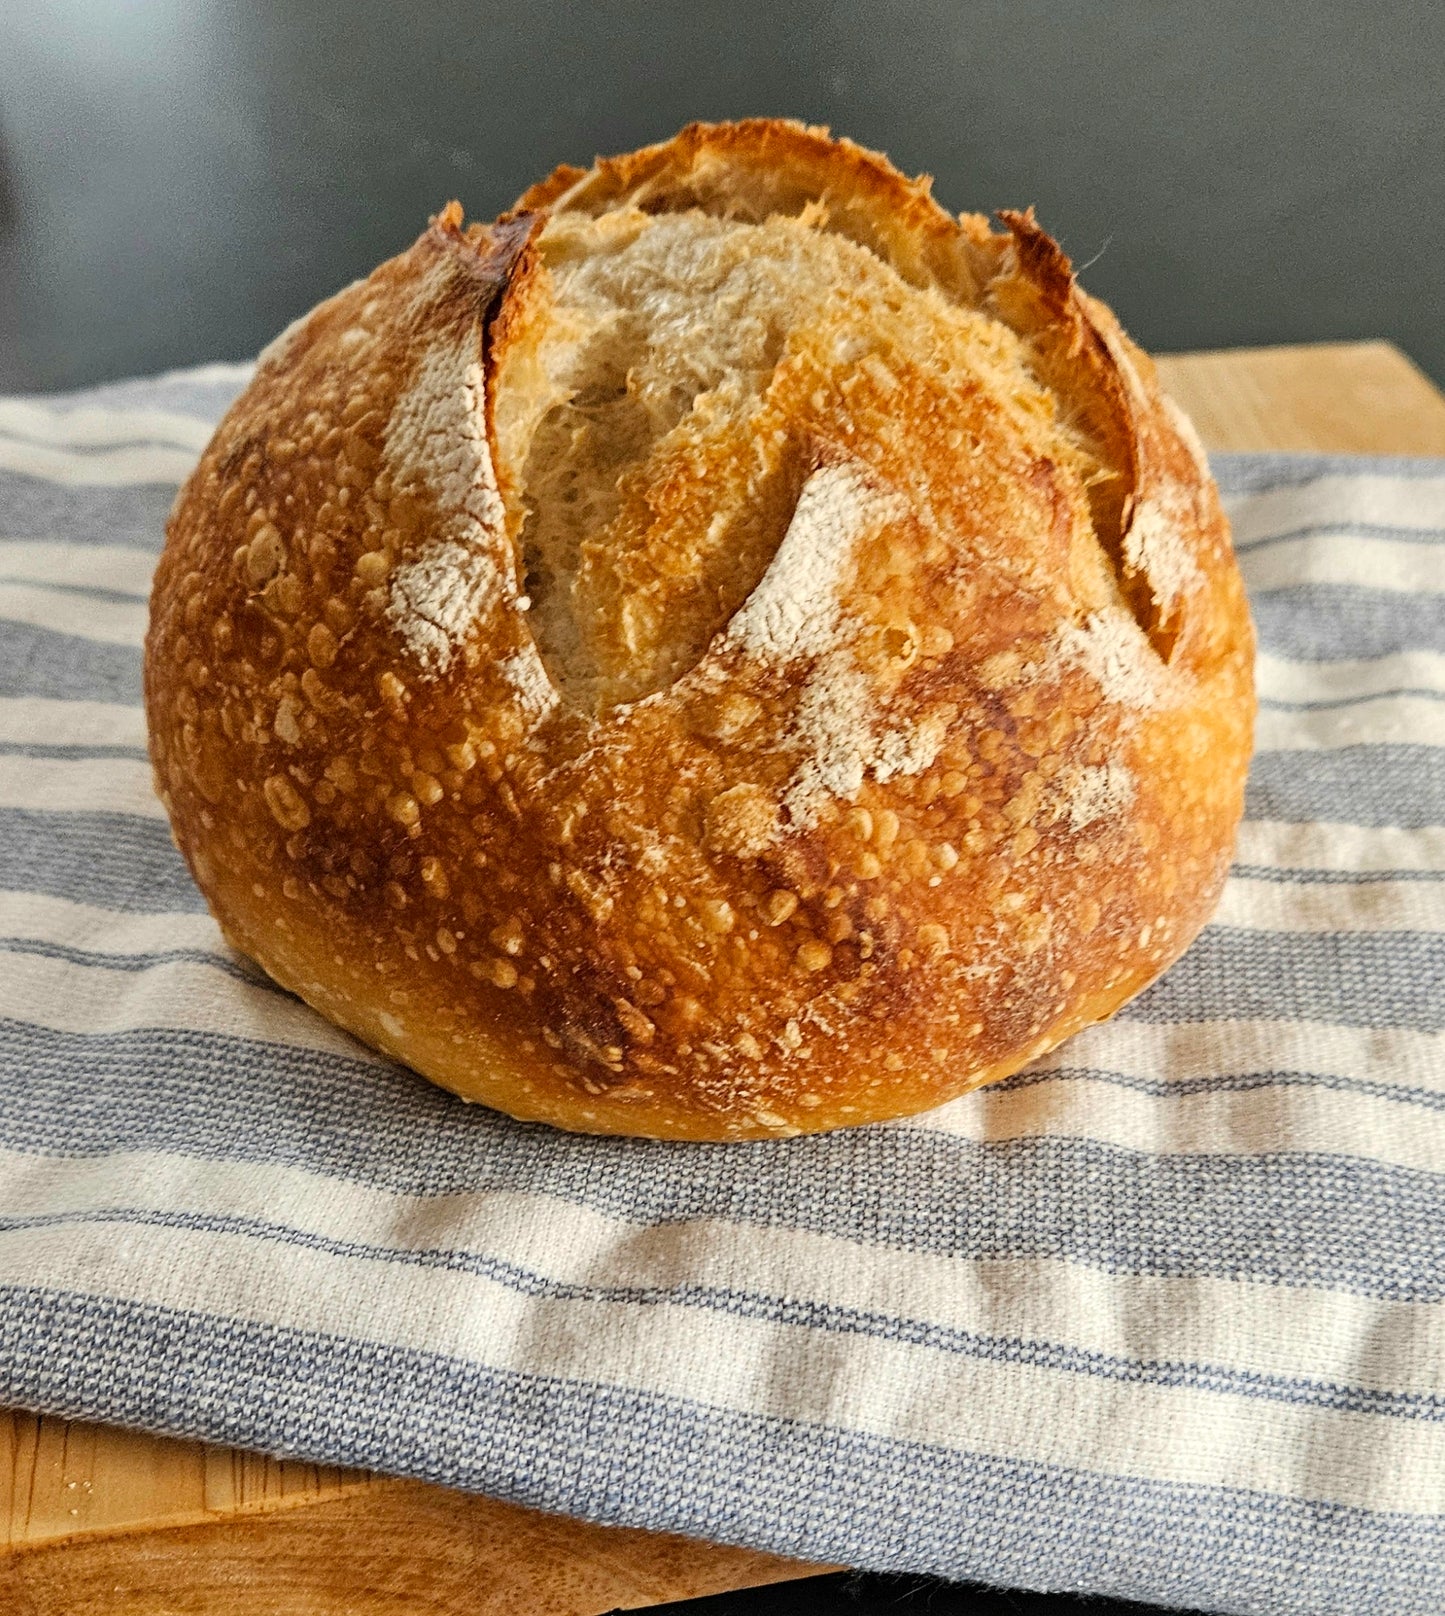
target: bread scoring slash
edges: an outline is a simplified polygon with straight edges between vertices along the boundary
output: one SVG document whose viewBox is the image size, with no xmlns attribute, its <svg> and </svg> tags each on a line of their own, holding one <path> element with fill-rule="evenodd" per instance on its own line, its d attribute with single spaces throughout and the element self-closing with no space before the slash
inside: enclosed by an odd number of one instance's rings
<svg viewBox="0 0 1445 1616">
<path fill-rule="evenodd" d="M 493 225 L 467 225 L 452 203 L 411 249 L 316 309 L 269 348 L 176 502 L 154 588 L 145 695 L 157 784 L 195 878 L 232 942 L 325 1015 L 463 1097 L 569 1129 L 693 1139 L 744 1139 L 828 1129 L 915 1113 L 1010 1073 L 1139 992 L 1187 946 L 1217 903 L 1240 814 L 1253 719 L 1252 633 L 1225 521 L 1196 438 L 1108 310 L 1079 290 L 1067 259 L 1027 213 L 953 218 L 880 156 L 796 123 L 690 126 L 669 143 L 550 176 Z"/>
</svg>

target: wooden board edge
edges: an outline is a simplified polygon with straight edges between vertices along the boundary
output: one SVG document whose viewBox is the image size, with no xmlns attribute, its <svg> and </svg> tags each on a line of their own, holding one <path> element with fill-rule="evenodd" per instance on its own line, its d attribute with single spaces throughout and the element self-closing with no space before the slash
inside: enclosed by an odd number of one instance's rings
<svg viewBox="0 0 1445 1616">
<path fill-rule="evenodd" d="M 663 1534 L 596 1525 L 418 1483 L 402 1483 L 301 1508 L 234 1516 L 201 1524 L 103 1533 L 27 1545 L 0 1559 L 0 1607 L 10 1616 L 72 1616 L 99 1609 L 111 1616 L 269 1616 L 356 1616 L 407 1616 L 423 1608 L 431 1616 L 586 1616 L 819 1575 L 838 1569 Z"/>
</svg>

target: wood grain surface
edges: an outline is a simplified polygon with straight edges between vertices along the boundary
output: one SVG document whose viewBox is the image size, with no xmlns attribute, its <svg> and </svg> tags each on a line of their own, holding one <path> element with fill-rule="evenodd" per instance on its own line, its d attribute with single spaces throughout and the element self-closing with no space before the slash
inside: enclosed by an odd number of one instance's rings
<svg viewBox="0 0 1445 1616">
<path fill-rule="evenodd" d="M 0 1411 L 0 1611 L 6 1616 L 190 1616 L 411 1616 L 586 1616 L 808 1575 L 823 1569 L 735 1548 L 589 1524 L 427 1485 L 12 1411 Z M 1399 351 L 1383 342 L 1164 356 L 1160 372 L 1210 448 L 1445 455 L 1445 399 Z"/>
<path fill-rule="evenodd" d="M 1194 421 L 1210 449 L 1445 455 L 1445 396 L 1397 349 L 1385 341 L 1266 348 L 1161 356 L 1157 362 L 1166 386 Z"/>
<path fill-rule="evenodd" d="M 588 1616 L 799 1577 L 829 1569 L 667 1535 L 604 1527 L 417 1482 L 272 1459 L 260 1455 L 8 1410 L 0 1413 L 0 1614 L 16 1616 L 414 1616 Z"/>
</svg>

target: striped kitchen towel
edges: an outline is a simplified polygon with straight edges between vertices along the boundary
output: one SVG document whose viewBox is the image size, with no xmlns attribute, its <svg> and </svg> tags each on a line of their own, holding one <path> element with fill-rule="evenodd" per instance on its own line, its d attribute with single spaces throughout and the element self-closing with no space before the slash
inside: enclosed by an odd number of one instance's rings
<svg viewBox="0 0 1445 1616">
<path fill-rule="evenodd" d="M 1218 460 L 1259 628 L 1261 719 L 1237 864 L 1216 920 L 1169 975 L 1121 1013 L 1005 1084 L 907 1122 L 828 1136 L 725 1146 L 571 1137 L 468 1107 L 350 1041 L 225 948 L 171 845 L 145 757 L 139 676 L 148 579 L 172 495 L 246 371 L 215 368 L 58 399 L 0 402 L 0 1399 L 28 1407 L 427 1478 L 583 1517 L 746 1544 L 805 1559 L 1100 1592 L 1221 1611 L 1402 1616 L 1445 1608 L 1445 462 L 1232 456 Z"/>
</svg>

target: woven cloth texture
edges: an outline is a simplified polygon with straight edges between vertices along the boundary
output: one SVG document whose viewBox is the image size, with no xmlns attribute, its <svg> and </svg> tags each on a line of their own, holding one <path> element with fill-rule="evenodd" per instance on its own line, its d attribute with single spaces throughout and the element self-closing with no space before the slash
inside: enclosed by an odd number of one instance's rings
<svg viewBox="0 0 1445 1616">
<path fill-rule="evenodd" d="M 466 1106 L 338 1032 L 226 948 L 171 843 L 146 760 L 139 676 L 148 584 L 170 501 L 247 370 L 214 367 L 60 398 L 0 401 L 0 1401 L 427 1479 L 598 1520 L 735 1542 L 809 1559 L 1250 1613 L 1438 1613 L 1445 1598 L 1445 462 L 1274 456 L 1216 456 L 1259 631 L 1260 724 L 1236 864 L 1216 919 L 1168 975 L 1123 1011 L 1004 1084 L 894 1126 L 728 1147 L 572 1137 Z"/>
</svg>

